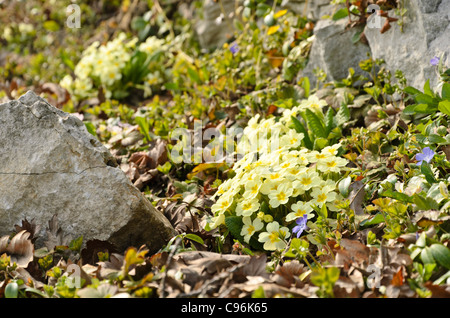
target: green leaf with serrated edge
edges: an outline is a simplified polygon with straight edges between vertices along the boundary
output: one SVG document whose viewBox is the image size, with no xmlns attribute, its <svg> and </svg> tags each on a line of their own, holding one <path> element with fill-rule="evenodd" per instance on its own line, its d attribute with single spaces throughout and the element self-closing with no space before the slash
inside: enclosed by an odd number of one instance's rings
<svg viewBox="0 0 450 318">
<path fill-rule="evenodd" d="M 330 107 L 327 112 L 325 116 L 325 121 L 326 132 L 328 136 L 333 128 L 335 127 L 334 125 L 334 121 L 335 113 L 333 109 L 333 108 Z"/>
<path fill-rule="evenodd" d="M 349 121 L 351 117 L 350 114 L 350 112 L 347 105 L 344 103 L 342 103 L 341 106 L 337 112 L 336 117 L 335 115 L 337 127 L 338 126 L 341 126 Z"/>
<path fill-rule="evenodd" d="M 296 117 L 292 116 L 291 117 L 294 124 L 294 129 L 295 129 L 297 133 L 303 133 L 304 135 L 303 142 L 306 148 L 313 150 L 313 144 L 310 139 L 309 135 L 307 131 L 304 127 L 303 125 Z"/>
<path fill-rule="evenodd" d="M 321 120 L 320 119 L 316 114 L 309 109 L 306 109 L 305 116 L 307 123 L 308 129 L 312 131 L 316 137 L 327 138 L 327 135 L 324 127 Z"/>
<path fill-rule="evenodd" d="M 431 254 L 435 261 L 445 268 L 450 269 L 450 249 L 441 244 L 432 244 L 429 248 L 429 250 Z"/>
</svg>

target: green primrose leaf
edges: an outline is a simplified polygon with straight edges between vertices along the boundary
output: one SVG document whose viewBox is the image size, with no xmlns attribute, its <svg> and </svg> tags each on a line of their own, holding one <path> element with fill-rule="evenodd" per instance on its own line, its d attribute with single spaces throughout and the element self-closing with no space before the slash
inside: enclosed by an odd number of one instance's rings
<svg viewBox="0 0 450 318">
<path fill-rule="evenodd" d="M 444 267 L 448 269 L 450 269 L 450 249 L 441 244 L 432 244 L 429 248 L 429 250 L 432 256 L 437 263 Z"/>
<path fill-rule="evenodd" d="M 324 126 L 322 122 L 318 116 L 313 112 L 309 109 L 306 109 L 305 115 L 307 122 L 308 127 L 315 135 L 316 136 L 322 138 L 327 138 L 327 134 Z"/>
<path fill-rule="evenodd" d="M 310 139 L 308 132 L 303 125 L 296 117 L 292 116 L 291 117 L 291 118 L 294 124 L 294 129 L 295 129 L 297 133 L 303 133 L 304 135 L 303 141 L 306 148 L 312 150 L 314 145 L 313 144 Z"/>
</svg>

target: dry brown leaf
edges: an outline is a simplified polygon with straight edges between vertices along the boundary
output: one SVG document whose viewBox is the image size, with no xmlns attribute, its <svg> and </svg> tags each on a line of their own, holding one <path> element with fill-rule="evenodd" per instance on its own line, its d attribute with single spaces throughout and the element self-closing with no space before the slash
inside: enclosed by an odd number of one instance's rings
<svg viewBox="0 0 450 318">
<path fill-rule="evenodd" d="M 426 288 L 430 290 L 432 294 L 432 298 L 450 298 L 450 285 L 435 285 L 431 282 L 426 282 L 425 285 Z"/>
<path fill-rule="evenodd" d="M 0 237 L 0 255 L 4 253 L 5 251 L 6 253 L 6 249 L 9 242 L 9 236 L 5 235 L 7 236 Z"/>
<path fill-rule="evenodd" d="M 7 246 L 6 251 L 11 257 L 11 262 L 15 262 L 18 266 L 26 268 L 29 263 L 33 261 L 34 253 L 34 247 L 33 243 L 29 239 L 30 233 L 24 230 L 15 235 L 11 240 Z"/>
<path fill-rule="evenodd" d="M 148 155 L 152 160 L 154 164 L 155 165 L 150 168 L 154 169 L 159 165 L 163 165 L 168 159 L 167 147 L 167 143 L 165 140 L 161 139 L 157 139 L 157 140 L 151 142 L 150 147 L 150 151 L 149 149 Z"/>
<path fill-rule="evenodd" d="M 400 267 L 398 271 L 393 277 L 391 281 L 391 284 L 394 286 L 398 286 L 398 287 L 403 285 L 404 281 L 403 271 L 403 267 Z"/>
<path fill-rule="evenodd" d="M 51 251 L 56 247 L 59 246 L 68 246 L 70 241 L 73 239 L 68 235 L 64 235 L 62 230 L 58 225 L 57 215 L 55 214 L 48 223 L 47 238 L 47 239 L 44 243 L 48 250 Z"/>
<path fill-rule="evenodd" d="M 340 241 L 340 245 L 343 249 L 337 251 L 336 256 L 335 265 L 342 266 L 348 270 L 353 263 L 355 263 L 364 267 L 365 267 L 365 264 L 368 264 L 370 253 L 370 248 L 356 240 L 343 239 Z"/>
<path fill-rule="evenodd" d="M 300 275 L 305 272 L 304 264 L 299 263 L 296 259 L 293 261 L 287 262 L 280 266 L 276 269 L 275 274 L 273 278 L 276 283 L 282 286 L 287 287 L 293 286 L 298 287 L 302 287 L 303 285 L 299 278 Z"/>
<path fill-rule="evenodd" d="M 347 277 L 343 277 L 341 276 L 336 282 L 333 289 L 334 296 L 337 298 L 359 298 L 360 294 L 359 289 L 357 285 L 354 281 Z"/>
<path fill-rule="evenodd" d="M 130 165 L 137 168 L 143 172 L 144 170 L 154 168 L 155 164 L 150 156 L 145 152 L 136 152 L 131 155 L 128 161 L 128 162 L 133 164 L 135 165 Z"/>
<path fill-rule="evenodd" d="M 17 225 L 15 225 L 15 228 L 16 232 L 21 232 L 19 231 L 25 230 L 30 233 L 30 239 L 34 244 L 34 242 L 37 238 L 35 235 L 40 232 L 40 225 L 37 225 L 34 220 L 34 219 L 30 222 L 25 218 L 26 219 L 22 220 L 22 224 L 21 226 Z"/>
</svg>

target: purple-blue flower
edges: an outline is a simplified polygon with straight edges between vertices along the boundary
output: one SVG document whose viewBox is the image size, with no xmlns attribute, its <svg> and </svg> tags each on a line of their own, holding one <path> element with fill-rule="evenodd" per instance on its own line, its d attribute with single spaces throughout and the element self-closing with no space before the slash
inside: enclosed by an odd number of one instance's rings
<svg viewBox="0 0 450 318">
<path fill-rule="evenodd" d="M 440 60 L 438 57 L 433 57 L 435 58 L 432 58 L 430 62 L 432 64 L 430 65 L 437 66 L 439 64 Z"/>
<path fill-rule="evenodd" d="M 233 54 L 234 56 L 238 51 L 239 53 L 239 45 L 238 47 L 237 43 L 233 43 L 229 48 L 230 50 Z"/>
<path fill-rule="evenodd" d="M 416 160 L 418 160 L 417 165 L 421 165 L 423 161 L 426 161 L 428 164 L 432 160 L 435 154 L 435 152 L 431 149 L 429 147 L 425 147 L 422 152 L 416 155 Z"/>
<path fill-rule="evenodd" d="M 296 220 L 296 223 L 299 224 L 292 229 L 293 233 L 297 233 L 297 238 L 299 238 L 302 233 L 306 228 L 306 226 L 308 215 L 306 214 Z"/>
</svg>

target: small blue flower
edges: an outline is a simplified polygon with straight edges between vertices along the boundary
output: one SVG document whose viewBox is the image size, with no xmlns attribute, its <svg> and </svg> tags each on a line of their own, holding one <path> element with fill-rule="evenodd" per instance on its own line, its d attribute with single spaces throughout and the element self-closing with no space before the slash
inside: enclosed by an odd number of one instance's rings
<svg viewBox="0 0 450 318">
<path fill-rule="evenodd" d="M 440 60 L 438 57 L 433 57 L 435 58 L 432 58 L 430 62 L 432 64 L 430 65 L 437 66 L 439 64 Z"/>
<path fill-rule="evenodd" d="M 238 51 L 239 53 L 239 45 L 238 47 L 237 43 L 233 43 L 229 48 L 230 50 L 233 54 L 234 56 Z"/>
<path fill-rule="evenodd" d="M 417 165 L 420 166 L 424 160 L 425 161 L 428 163 L 432 160 L 435 154 L 435 152 L 428 147 L 423 148 L 423 152 L 416 155 L 416 160 L 418 160 L 418 161 Z"/>
<path fill-rule="evenodd" d="M 296 223 L 299 224 L 292 229 L 293 233 L 297 233 L 297 238 L 299 238 L 302 233 L 306 228 L 306 226 L 308 215 L 306 214 L 296 220 Z"/>
</svg>

